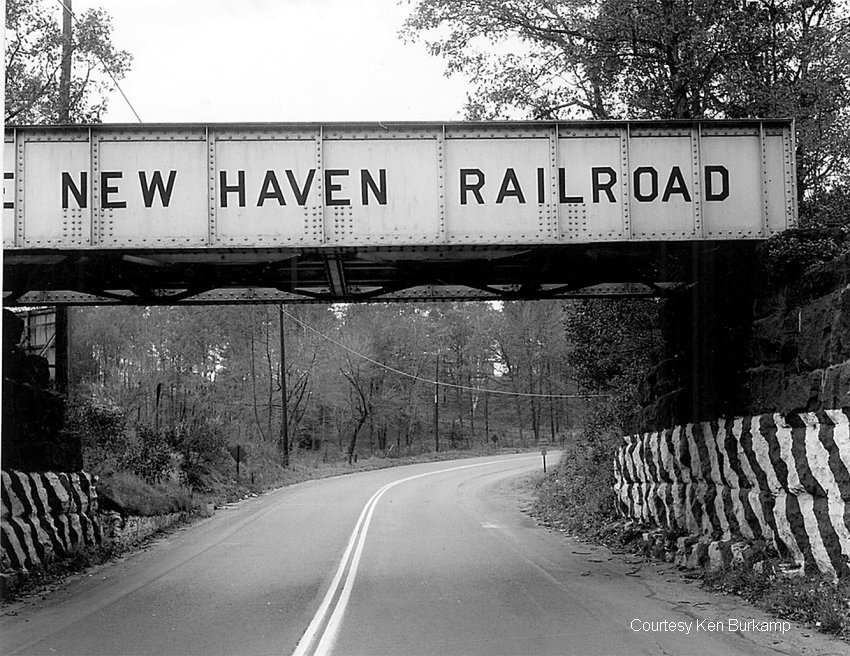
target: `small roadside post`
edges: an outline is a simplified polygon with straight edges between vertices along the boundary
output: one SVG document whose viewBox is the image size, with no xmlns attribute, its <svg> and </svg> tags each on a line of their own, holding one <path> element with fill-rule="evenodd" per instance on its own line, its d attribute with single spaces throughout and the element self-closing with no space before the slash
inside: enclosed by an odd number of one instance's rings
<svg viewBox="0 0 850 656">
<path fill-rule="evenodd" d="M 247 455 L 245 449 L 241 445 L 237 444 L 229 449 L 229 452 L 236 462 L 236 477 L 238 482 L 240 475 L 240 463 L 246 459 Z"/>
<path fill-rule="evenodd" d="M 547 471 L 546 458 L 547 452 L 547 448 L 550 443 L 549 439 L 544 437 L 538 441 L 538 445 L 540 449 L 543 461 L 543 469 L 544 475 Z"/>
</svg>

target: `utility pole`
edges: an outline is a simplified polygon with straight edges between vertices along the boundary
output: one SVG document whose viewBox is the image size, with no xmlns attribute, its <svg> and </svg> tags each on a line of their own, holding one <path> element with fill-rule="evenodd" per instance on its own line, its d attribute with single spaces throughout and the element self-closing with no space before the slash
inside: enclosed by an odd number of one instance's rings
<svg viewBox="0 0 850 656">
<path fill-rule="evenodd" d="M 486 375 L 483 379 L 485 388 L 484 397 L 485 430 L 485 445 L 488 445 L 490 441 L 489 418 L 489 394 L 487 390 L 489 381 L 489 379 Z"/>
<path fill-rule="evenodd" d="M 434 425 L 435 447 L 435 451 L 439 453 L 439 353 L 436 358 L 435 379 L 434 406 Z"/>
<path fill-rule="evenodd" d="M 282 464 L 285 468 L 289 466 L 289 446 L 288 423 L 287 384 L 286 383 L 286 358 L 283 304 L 280 304 L 279 310 L 280 348 L 281 352 L 280 363 L 281 399 L 282 414 L 281 421 L 279 449 L 282 457 Z"/>
<path fill-rule="evenodd" d="M 4 107 L 2 114 L 0 114 L 0 130 L 5 136 L 5 83 L 2 89 L 0 89 L 0 107 Z M 0 171 L 6 172 L 5 171 L 4 149 L 0 149 Z M 0 25 L 0 39 L 5 45 L 5 19 Z M 4 17 L 6 14 L 6 0 L 0 0 L 0 10 L 2 10 Z"/>
<path fill-rule="evenodd" d="M 63 27 L 62 38 L 63 42 L 59 89 L 59 123 L 66 124 L 70 123 L 70 99 L 72 64 L 72 23 L 73 19 L 72 8 L 72 0 L 63 0 Z M 69 332 L 68 309 L 63 305 L 58 305 L 54 307 L 55 325 L 55 360 L 54 379 L 55 389 L 62 394 L 66 394 L 68 390 L 69 376 Z"/>
<path fill-rule="evenodd" d="M 72 64 L 72 0 L 62 0 L 63 8 L 63 26 L 62 39 L 63 43 L 61 67 L 60 72 L 59 95 L 59 114 L 58 118 L 60 123 L 66 124 L 70 122 L 70 95 Z"/>
</svg>

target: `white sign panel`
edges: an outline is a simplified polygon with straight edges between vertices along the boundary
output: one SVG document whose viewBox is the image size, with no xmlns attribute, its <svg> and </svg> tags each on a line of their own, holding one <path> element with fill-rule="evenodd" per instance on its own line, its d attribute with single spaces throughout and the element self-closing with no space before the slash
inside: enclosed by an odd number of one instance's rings
<svg viewBox="0 0 850 656">
<path fill-rule="evenodd" d="M 795 224 L 793 140 L 789 123 L 756 121 L 728 123 L 528 123 L 319 126 L 187 126 L 55 128 L 21 128 L 7 132 L 4 183 L 3 236 L 5 248 L 241 248 L 552 244 L 639 240 L 644 241 L 763 238 Z"/>
</svg>

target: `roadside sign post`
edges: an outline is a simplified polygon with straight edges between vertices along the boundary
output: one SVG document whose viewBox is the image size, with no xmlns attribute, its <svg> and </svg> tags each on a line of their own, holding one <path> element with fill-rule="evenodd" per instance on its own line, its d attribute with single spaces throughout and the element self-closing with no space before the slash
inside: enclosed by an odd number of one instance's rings
<svg viewBox="0 0 850 656">
<path fill-rule="evenodd" d="M 547 448 L 549 444 L 549 440 L 546 438 L 541 438 L 538 442 L 538 447 L 539 445 L 543 461 L 543 470 L 544 474 L 547 473 L 546 457 L 547 453 Z"/>
<path fill-rule="evenodd" d="M 245 449 L 241 445 L 237 444 L 229 449 L 229 452 L 236 462 L 236 477 L 238 482 L 240 475 L 240 463 L 246 459 L 247 455 Z"/>
</svg>

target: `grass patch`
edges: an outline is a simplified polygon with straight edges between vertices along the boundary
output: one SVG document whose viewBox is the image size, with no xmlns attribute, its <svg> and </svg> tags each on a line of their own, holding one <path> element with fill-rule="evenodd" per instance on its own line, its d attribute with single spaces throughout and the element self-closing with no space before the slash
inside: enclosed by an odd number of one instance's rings
<svg viewBox="0 0 850 656">
<path fill-rule="evenodd" d="M 804 575 L 790 576 L 779 574 L 774 561 L 766 561 L 760 573 L 744 563 L 705 573 L 703 577 L 704 587 L 710 590 L 737 595 L 779 618 L 799 621 L 819 630 L 850 642 L 850 581 L 836 581 L 820 575 Z"/>
<path fill-rule="evenodd" d="M 544 524 L 583 538 L 592 539 L 601 537 L 617 518 L 614 502 L 612 460 L 613 454 L 606 449 L 592 445 L 579 448 L 575 446 L 564 451 L 559 464 L 537 482 L 537 499 L 531 509 L 531 514 Z"/>
<path fill-rule="evenodd" d="M 131 515 L 152 516 L 184 511 L 190 512 L 199 509 L 202 499 L 198 497 L 188 488 L 173 481 L 165 481 L 158 483 L 149 483 L 132 472 L 120 471 L 101 478 L 96 484 L 101 510 L 116 510 Z"/>
</svg>

